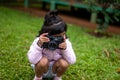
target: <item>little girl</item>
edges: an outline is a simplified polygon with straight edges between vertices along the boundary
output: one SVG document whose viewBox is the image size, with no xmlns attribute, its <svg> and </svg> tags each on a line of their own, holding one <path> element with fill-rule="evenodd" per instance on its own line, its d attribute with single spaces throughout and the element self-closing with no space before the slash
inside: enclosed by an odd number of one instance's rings
<svg viewBox="0 0 120 80">
<path fill-rule="evenodd" d="M 29 50 L 27 56 L 28 54 L 28 58 L 34 69 L 35 73 L 35 75 L 34 80 L 42 80 L 44 78 L 51 78 L 51 77 L 55 79 L 53 80 L 62 80 L 61 77 L 65 72 L 69 66 L 70 64 L 74 64 L 76 61 L 76 57 L 70 41 L 69 40 L 66 35 L 67 27 L 66 23 L 58 16 L 58 12 L 56 11 L 52 11 L 48 12 L 45 16 L 45 20 L 41 30 L 39 31 L 39 35 L 36 37 L 31 46 Z M 48 43 L 52 40 L 47 36 L 58 37 L 62 37 L 63 39 L 63 41 L 62 42 L 58 44 L 57 48 L 52 49 L 48 48 L 53 46 L 55 45 L 47 45 L 45 45 L 49 47 L 45 47 L 42 45 L 46 43 L 50 44 Z M 55 40 L 57 40 L 56 38 Z"/>
</svg>

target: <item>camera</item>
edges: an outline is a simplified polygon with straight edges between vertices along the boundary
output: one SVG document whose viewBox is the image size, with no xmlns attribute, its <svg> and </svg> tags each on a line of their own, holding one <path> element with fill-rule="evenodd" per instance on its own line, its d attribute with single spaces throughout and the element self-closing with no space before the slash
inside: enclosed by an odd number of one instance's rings
<svg viewBox="0 0 120 80">
<path fill-rule="evenodd" d="M 64 40 L 65 39 L 61 36 L 48 36 L 50 35 L 46 36 L 51 40 L 48 42 L 44 42 L 42 46 L 42 48 L 47 48 L 51 50 L 60 49 L 62 48 L 59 48 L 59 44 L 63 42 Z"/>
</svg>

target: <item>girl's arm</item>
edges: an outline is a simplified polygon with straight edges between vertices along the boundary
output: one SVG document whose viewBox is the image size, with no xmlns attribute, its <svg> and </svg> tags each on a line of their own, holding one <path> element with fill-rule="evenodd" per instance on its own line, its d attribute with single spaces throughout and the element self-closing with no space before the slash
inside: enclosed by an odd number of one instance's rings
<svg viewBox="0 0 120 80">
<path fill-rule="evenodd" d="M 71 64 L 74 64 L 76 61 L 76 56 L 72 47 L 72 46 L 71 42 L 67 39 L 66 40 L 66 46 L 67 46 L 65 50 L 62 50 L 62 54 L 65 59 Z"/>
<path fill-rule="evenodd" d="M 37 38 L 33 41 L 32 45 L 31 45 L 29 50 L 27 54 L 28 58 L 30 62 L 30 63 L 35 64 L 39 62 L 42 57 L 42 48 L 38 46 L 37 41 L 38 43 L 39 38 Z"/>
</svg>

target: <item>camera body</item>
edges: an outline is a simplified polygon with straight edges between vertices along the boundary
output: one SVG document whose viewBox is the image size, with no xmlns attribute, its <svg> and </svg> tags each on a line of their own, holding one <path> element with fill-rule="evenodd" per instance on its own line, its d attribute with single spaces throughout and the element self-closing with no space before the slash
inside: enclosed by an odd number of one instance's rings
<svg viewBox="0 0 120 80">
<path fill-rule="evenodd" d="M 64 42 L 64 38 L 61 36 L 48 36 L 50 35 L 46 36 L 51 40 L 48 42 L 44 42 L 42 46 L 43 48 L 47 48 L 51 50 L 60 49 L 62 48 L 59 48 L 59 44 L 63 42 Z"/>
</svg>

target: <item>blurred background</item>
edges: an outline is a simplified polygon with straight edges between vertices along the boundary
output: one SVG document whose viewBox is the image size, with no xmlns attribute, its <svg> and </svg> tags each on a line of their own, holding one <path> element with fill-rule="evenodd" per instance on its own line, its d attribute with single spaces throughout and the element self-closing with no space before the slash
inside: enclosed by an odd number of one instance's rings
<svg viewBox="0 0 120 80">
<path fill-rule="evenodd" d="M 115 33 L 120 33 L 120 31 L 118 30 L 120 26 L 120 0 L 0 0 L 0 4 L 1 6 L 5 6 L 21 10 L 29 13 L 32 14 L 39 16 L 44 16 L 47 11 L 51 10 L 55 10 L 55 9 L 59 10 L 59 11 L 63 16 L 66 22 L 72 23 L 78 25 L 85 27 L 87 27 L 94 30 L 95 29 L 96 31 L 101 33 L 102 30 L 102 33 L 107 31 L 111 31 Z M 67 15 L 67 19 L 66 17 Z M 117 30 L 116 28 L 117 26 Z M 113 28 L 110 28 L 111 27 Z"/>
</svg>

